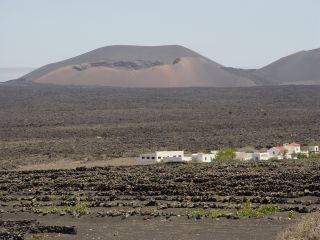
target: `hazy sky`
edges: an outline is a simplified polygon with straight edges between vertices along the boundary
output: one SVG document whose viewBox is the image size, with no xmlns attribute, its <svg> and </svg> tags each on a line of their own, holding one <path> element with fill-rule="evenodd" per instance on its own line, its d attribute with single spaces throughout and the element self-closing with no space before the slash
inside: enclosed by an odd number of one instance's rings
<svg viewBox="0 0 320 240">
<path fill-rule="evenodd" d="M 263 66 L 281 57 L 300 50 L 306 50 L 320 47 L 320 0 L 164 0 L 15 0 L 0 0 L 0 68 L 7 67 L 38 67 L 45 64 L 65 59 L 103 46 L 117 44 L 152 45 L 179 44 L 190 48 L 218 62 L 227 66 L 250 68 Z"/>
</svg>

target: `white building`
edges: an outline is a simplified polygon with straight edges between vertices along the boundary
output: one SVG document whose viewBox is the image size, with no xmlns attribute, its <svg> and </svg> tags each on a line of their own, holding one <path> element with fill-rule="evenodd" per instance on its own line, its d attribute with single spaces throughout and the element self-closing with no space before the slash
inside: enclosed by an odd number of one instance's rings
<svg viewBox="0 0 320 240">
<path fill-rule="evenodd" d="M 293 153 L 300 153 L 301 151 L 301 145 L 297 143 L 289 143 L 291 144 L 286 143 L 282 146 L 285 147 L 287 149 L 287 153 L 291 155 Z"/>
<path fill-rule="evenodd" d="M 277 146 L 272 148 L 268 150 L 269 156 L 271 158 L 283 159 L 284 158 L 292 158 L 292 154 L 301 152 L 301 145 L 296 143 L 289 143 L 291 144 L 286 143 L 281 146 Z"/>
<path fill-rule="evenodd" d="M 276 146 L 278 147 L 273 147 L 271 148 L 267 151 L 269 155 L 270 158 L 275 158 L 282 159 L 286 152 L 286 148 L 282 146 Z"/>
<path fill-rule="evenodd" d="M 218 155 L 219 150 L 212 150 L 210 153 L 214 155 L 216 158 L 217 153 Z"/>
<path fill-rule="evenodd" d="M 199 162 L 211 162 L 215 160 L 217 155 L 219 151 L 212 151 L 209 153 L 198 153 L 186 155 L 185 156 L 184 151 L 157 151 L 153 153 L 141 154 L 138 159 L 144 162 L 188 162 L 192 160 Z M 268 160 L 272 158 L 280 159 L 284 159 L 286 158 L 290 159 L 294 157 L 297 158 L 292 154 L 297 153 L 305 153 L 301 151 L 301 147 L 300 144 L 294 143 L 287 143 L 280 146 L 272 147 L 266 152 L 242 152 L 240 151 L 236 152 L 236 156 L 235 159 L 245 161 L 255 160 L 258 161 L 264 160 Z M 319 152 L 319 146 L 309 146 L 309 152 Z M 308 152 L 305 154 L 308 155 Z"/>
<path fill-rule="evenodd" d="M 319 146 L 309 146 L 308 151 L 309 149 L 309 153 L 310 152 L 316 153 L 319 152 Z"/>
<path fill-rule="evenodd" d="M 252 159 L 256 161 L 269 160 L 270 156 L 268 152 L 262 152 L 264 153 L 256 152 L 254 154 L 253 152 Z"/>
<path fill-rule="evenodd" d="M 161 160 L 161 162 L 166 163 L 175 163 L 188 162 L 192 160 L 192 157 L 190 156 L 186 156 L 182 157 L 166 157 Z"/>
<path fill-rule="evenodd" d="M 196 154 L 192 154 L 192 159 L 199 162 L 212 162 L 216 157 L 216 153 L 198 153 Z"/>
<path fill-rule="evenodd" d="M 185 157 L 184 155 L 184 151 L 156 151 L 155 153 L 141 154 L 139 158 L 139 160 L 143 161 L 147 161 L 166 162 L 173 162 L 190 161 L 191 159 L 191 157 Z"/>
<path fill-rule="evenodd" d="M 156 157 L 155 153 L 147 153 L 145 154 L 141 154 L 138 159 L 142 161 L 154 161 L 156 160 L 155 155 Z"/>
<path fill-rule="evenodd" d="M 155 155 L 157 162 L 159 162 L 164 159 L 167 158 L 180 158 L 182 161 L 184 158 L 184 151 L 157 151 L 156 150 Z"/>
<path fill-rule="evenodd" d="M 236 154 L 235 159 L 238 160 L 244 161 L 248 161 L 253 159 L 253 153 L 240 152 L 236 152 Z"/>
</svg>

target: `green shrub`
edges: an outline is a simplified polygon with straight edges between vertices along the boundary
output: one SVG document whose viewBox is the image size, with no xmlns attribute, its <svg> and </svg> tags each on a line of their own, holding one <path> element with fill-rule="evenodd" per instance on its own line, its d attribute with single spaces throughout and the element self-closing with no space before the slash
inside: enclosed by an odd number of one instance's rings
<svg viewBox="0 0 320 240">
<path fill-rule="evenodd" d="M 299 159 L 306 159 L 309 157 L 307 155 L 302 153 L 298 153 L 297 155 L 296 153 L 296 157 Z"/>
<path fill-rule="evenodd" d="M 33 210 L 36 212 L 46 213 L 48 214 L 64 212 L 71 213 L 81 213 L 79 214 L 86 213 L 88 210 L 88 208 L 86 204 L 80 203 L 73 206 L 53 206 L 40 208 Z"/>
<path fill-rule="evenodd" d="M 239 216 L 246 217 L 260 217 L 264 216 L 271 215 L 280 211 L 280 208 L 277 206 L 269 204 L 263 205 L 261 205 L 257 208 L 253 208 L 250 200 L 248 198 L 247 201 L 241 206 L 240 210 L 237 211 L 237 215 Z"/>
<path fill-rule="evenodd" d="M 221 161 L 228 161 L 232 160 L 236 157 L 236 153 L 234 148 L 228 147 L 224 147 L 220 149 L 217 154 L 216 159 L 216 160 Z"/>
<path fill-rule="evenodd" d="M 242 204 L 240 209 L 238 211 L 225 209 L 205 209 L 187 210 L 187 213 L 195 217 L 195 216 L 199 216 L 203 217 L 205 216 L 215 218 L 219 217 L 233 214 L 238 216 L 241 217 L 261 217 L 271 215 L 276 213 L 280 211 L 280 209 L 278 206 L 269 204 L 263 205 L 258 206 L 260 207 L 254 208 L 253 208 L 251 203 L 249 199 L 247 201 Z"/>
<path fill-rule="evenodd" d="M 288 213 L 288 218 L 291 219 L 297 218 L 296 217 L 296 213 L 292 210 L 291 209 Z"/>
</svg>

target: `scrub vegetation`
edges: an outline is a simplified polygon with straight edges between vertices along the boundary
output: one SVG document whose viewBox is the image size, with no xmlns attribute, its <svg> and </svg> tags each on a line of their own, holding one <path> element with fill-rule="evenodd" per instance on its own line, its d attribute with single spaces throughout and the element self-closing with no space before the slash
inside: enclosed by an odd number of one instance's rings
<svg viewBox="0 0 320 240">
<path fill-rule="evenodd" d="M 292 225 L 278 236 L 277 240 L 318 240 L 320 237 L 320 212 L 316 212 L 316 213 L 309 214 L 305 216 L 298 220 L 298 222 Z"/>
</svg>

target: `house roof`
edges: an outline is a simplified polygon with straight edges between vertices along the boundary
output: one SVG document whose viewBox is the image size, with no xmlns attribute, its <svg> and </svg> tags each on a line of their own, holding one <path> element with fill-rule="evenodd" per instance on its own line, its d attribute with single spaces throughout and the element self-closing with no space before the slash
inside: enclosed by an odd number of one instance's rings
<svg viewBox="0 0 320 240">
<path fill-rule="evenodd" d="M 300 144 L 294 142 L 287 145 L 288 146 L 300 146 Z"/>
<path fill-rule="evenodd" d="M 291 147 L 300 147 L 301 145 L 297 143 L 293 142 L 293 143 L 281 145 L 282 146 L 276 146 L 272 148 L 279 150 L 277 151 L 286 151 L 288 146 Z"/>
<path fill-rule="evenodd" d="M 274 147 L 274 148 L 280 151 L 283 151 L 288 150 L 283 146 L 278 146 Z"/>
</svg>

